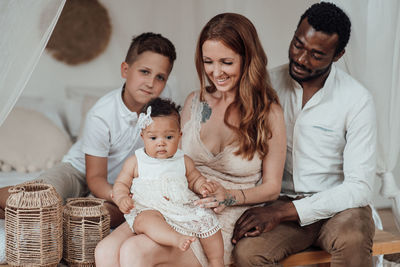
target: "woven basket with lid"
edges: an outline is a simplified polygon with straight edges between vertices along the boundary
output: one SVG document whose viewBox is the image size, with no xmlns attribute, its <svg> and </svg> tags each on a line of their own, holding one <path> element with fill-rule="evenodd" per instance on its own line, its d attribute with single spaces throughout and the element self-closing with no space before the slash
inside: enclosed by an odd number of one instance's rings
<svg viewBox="0 0 400 267">
<path fill-rule="evenodd" d="M 41 183 L 31 182 L 15 186 L 9 189 L 10 195 L 6 203 L 5 216 L 6 244 L 6 259 L 8 264 L 14 266 L 57 266 L 62 257 L 62 199 L 52 185 Z"/>
</svg>

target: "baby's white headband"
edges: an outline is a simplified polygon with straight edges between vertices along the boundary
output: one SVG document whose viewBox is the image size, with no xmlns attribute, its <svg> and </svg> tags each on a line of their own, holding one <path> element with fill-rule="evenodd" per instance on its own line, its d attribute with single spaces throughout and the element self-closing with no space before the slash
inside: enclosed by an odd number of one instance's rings
<svg viewBox="0 0 400 267">
<path fill-rule="evenodd" d="M 140 113 L 138 120 L 138 125 L 141 130 L 145 128 L 150 125 L 153 121 L 151 117 L 151 107 L 150 105 L 147 109 L 146 115 L 145 113 Z"/>
</svg>

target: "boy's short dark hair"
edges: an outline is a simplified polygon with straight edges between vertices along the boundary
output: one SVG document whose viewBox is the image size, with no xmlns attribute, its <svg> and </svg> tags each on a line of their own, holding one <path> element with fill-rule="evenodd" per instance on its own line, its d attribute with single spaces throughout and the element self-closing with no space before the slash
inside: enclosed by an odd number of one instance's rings
<svg viewBox="0 0 400 267">
<path fill-rule="evenodd" d="M 176 53 L 175 48 L 171 41 L 159 34 L 154 33 L 150 32 L 146 32 L 134 37 L 133 38 L 127 53 L 125 60 L 126 63 L 131 64 L 136 60 L 139 55 L 147 51 L 155 52 L 164 56 L 168 57 L 172 68 L 174 62 L 176 58 Z"/>
<path fill-rule="evenodd" d="M 305 12 L 301 17 L 297 27 L 300 25 L 303 19 L 307 18 L 309 23 L 315 30 L 323 32 L 329 34 L 338 34 L 338 44 L 336 50 L 336 55 L 343 51 L 349 41 L 351 29 L 351 23 L 349 18 L 344 11 L 332 3 L 324 2 L 314 4 L 305 11 Z"/>
<path fill-rule="evenodd" d="M 168 116 L 172 115 L 176 116 L 178 120 L 179 126 L 180 128 L 180 112 L 181 108 L 180 106 L 175 104 L 172 100 L 163 98 L 157 97 L 148 102 L 142 109 L 141 111 L 142 113 L 146 113 L 149 106 L 151 106 L 151 117 L 157 117 Z"/>
</svg>

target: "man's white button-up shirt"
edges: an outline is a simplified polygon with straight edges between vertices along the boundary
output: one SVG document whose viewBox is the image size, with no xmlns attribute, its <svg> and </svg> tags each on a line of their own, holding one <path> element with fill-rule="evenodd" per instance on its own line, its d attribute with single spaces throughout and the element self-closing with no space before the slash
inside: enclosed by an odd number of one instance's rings
<svg viewBox="0 0 400 267">
<path fill-rule="evenodd" d="M 323 87 L 313 95 L 311 99 L 302 107 L 303 88 L 289 76 L 288 65 L 277 67 L 270 72 L 272 85 L 277 92 L 284 111 L 287 137 L 287 155 L 282 185 L 282 194 L 293 196 L 307 196 L 301 199 L 293 201 L 299 216 L 301 225 L 307 225 L 319 220 L 328 218 L 345 209 L 365 206 L 370 203 L 375 175 L 376 161 L 376 118 L 372 96 L 363 86 L 345 72 L 337 68 L 333 64 L 329 75 Z"/>
</svg>

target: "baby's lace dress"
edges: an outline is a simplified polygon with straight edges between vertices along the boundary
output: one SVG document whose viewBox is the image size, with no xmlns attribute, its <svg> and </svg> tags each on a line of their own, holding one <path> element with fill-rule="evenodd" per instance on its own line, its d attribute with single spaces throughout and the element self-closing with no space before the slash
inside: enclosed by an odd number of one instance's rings
<svg viewBox="0 0 400 267">
<path fill-rule="evenodd" d="M 145 210 L 157 210 L 163 215 L 167 223 L 178 232 L 185 235 L 194 236 L 201 238 L 205 238 L 211 236 L 221 228 L 214 213 L 210 209 L 202 208 L 193 204 L 199 197 L 188 188 L 188 183 L 185 174 L 186 172 L 184 160 L 184 153 L 179 149 L 172 158 L 164 159 L 158 159 L 150 157 L 145 153 L 143 148 L 135 151 L 138 164 L 138 177 L 133 179 L 131 190 L 133 196 L 135 207 L 129 214 L 125 215 L 126 220 L 132 229 L 135 217 L 141 212 Z"/>
</svg>

